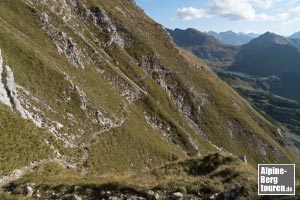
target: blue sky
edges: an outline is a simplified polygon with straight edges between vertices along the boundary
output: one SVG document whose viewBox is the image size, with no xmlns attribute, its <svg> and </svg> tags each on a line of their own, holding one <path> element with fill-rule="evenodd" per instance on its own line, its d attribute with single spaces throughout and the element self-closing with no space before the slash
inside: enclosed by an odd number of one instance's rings
<svg viewBox="0 0 300 200">
<path fill-rule="evenodd" d="M 284 35 L 291 35 L 292 33 L 300 31 L 300 0 L 136 0 L 137 4 L 144 9 L 146 13 L 155 20 L 168 28 L 183 28 L 196 28 L 202 31 L 208 31 L 210 30 L 218 32 L 232 30 L 236 32 L 247 32 L 262 33 L 269 31 Z"/>
</svg>

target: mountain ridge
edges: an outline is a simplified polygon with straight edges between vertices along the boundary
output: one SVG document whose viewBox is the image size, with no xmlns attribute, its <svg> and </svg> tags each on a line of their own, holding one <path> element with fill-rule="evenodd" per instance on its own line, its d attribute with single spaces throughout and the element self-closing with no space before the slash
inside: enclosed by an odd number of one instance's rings
<svg viewBox="0 0 300 200">
<path fill-rule="evenodd" d="M 286 37 L 281 36 L 271 32 L 266 32 L 257 38 L 252 40 L 250 43 L 252 44 L 261 45 L 263 46 L 266 42 L 266 46 L 267 45 L 271 43 L 278 45 L 285 45 L 292 46 L 299 49 L 300 48 L 299 43 L 300 42 L 296 39 L 284 38 Z"/>
</svg>

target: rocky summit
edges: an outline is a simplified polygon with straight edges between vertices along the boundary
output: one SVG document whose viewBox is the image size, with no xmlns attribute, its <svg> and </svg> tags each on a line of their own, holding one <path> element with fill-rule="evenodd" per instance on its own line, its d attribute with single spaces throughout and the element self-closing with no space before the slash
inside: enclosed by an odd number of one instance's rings
<svg viewBox="0 0 300 200">
<path fill-rule="evenodd" d="M 193 198 L 228 199 L 251 196 L 255 190 L 255 164 L 260 163 L 291 163 L 297 160 L 295 150 L 288 142 L 284 132 L 253 109 L 250 104 L 216 76 L 202 61 L 175 45 L 166 29 L 151 19 L 131 0 L 0 0 L 0 143 L 0 185 L 3 191 L 0 195 L 1 199 L 23 198 L 56 199 L 173 199 Z M 247 158 L 247 164 L 236 158 L 242 155 Z"/>
</svg>

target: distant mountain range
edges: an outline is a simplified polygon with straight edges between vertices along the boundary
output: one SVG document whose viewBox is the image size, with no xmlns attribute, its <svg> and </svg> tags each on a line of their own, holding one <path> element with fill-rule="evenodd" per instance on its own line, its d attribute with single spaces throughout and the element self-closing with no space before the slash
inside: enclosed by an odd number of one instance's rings
<svg viewBox="0 0 300 200">
<path fill-rule="evenodd" d="M 220 62 L 225 63 L 231 63 L 234 57 L 239 51 L 239 46 L 228 45 L 223 43 L 219 40 L 212 36 L 207 33 L 199 31 L 195 29 L 190 28 L 185 30 L 178 29 L 172 30 L 168 30 L 172 37 L 174 42 L 178 45 L 190 51 L 199 57 L 209 62 L 220 63 Z"/>
<path fill-rule="evenodd" d="M 217 33 L 217 32 L 210 31 L 206 33 L 210 35 L 211 35 L 218 39 L 224 43 L 230 45 L 241 45 L 245 44 L 249 42 L 253 39 L 259 36 L 260 36 L 260 34 L 252 33 L 241 33 L 243 32 L 238 33 L 232 32 L 234 31 L 229 31 Z"/>
<path fill-rule="evenodd" d="M 249 43 L 239 46 L 225 44 L 215 38 L 211 38 L 212 32 L 209 34 L 190 29 L 184 31 L 174 30 L 172 35 L 175 43 L 189 50 L 202 59 L 208 60 L 211 67 L 216 70 L 217 74 L 225 81 L 239 92 L 243 96 L 253 103 L 258 110 L 264 114 L 266 114 L 274 120 L 278 122 L 292 133 L 296 134 L 294 141 L 295 144 L 300 147 L 300 141 L 299 137 L 300 127 L 299 119 L 300 115 L 300 88 L 298 87 L 300 84 L 300 39 L 298 39 L 300 32 L 294 34 L 288 37 L 285 37 L 269 32 L 252 39 Z M 221 60 L 233 61 L 220 64 Z M 213 63 L 217 60 L 218 64 Z M 203 40 L 206 42 L 198 42 Z"/>
<path fill-rule="evenodd" d="M 195 31 L 202 32 L 200 33 L 204 36 L 208 36 L 206 35 L 212 36 L 217 39 L 224 44 L 230 45 L 239 46 L 249 43 L 252 40 L 262 35 L 263 34 L 255 33 L 247 33 L 239 32 L 237 33 L 230 30 L 231 31 L 218 32 L 220 33 L 213 31 L 203 32 L 196 29 L 190 28 L 186 29 L 185 32 L 182 32 L 185 30 L 182 30 L 177 28 L 173 30 L 169 29 L 168 30 L 170 33 L 175 32 L 175 36 L 177 35 L 180 30 L 181 32 L 181 34 L 188 33 L 191 31 Z M 286 38 L 293 39 L 300 39 L 300 31 L 298 32 L 296 32 L 291 35 L 286 37 Z M 177 41 L 181 41 L 180 39 Z"/>
<path fill-rule="evenodd" d="M 241 32 L 237 33 L 232 31 L 219 32 L 219 33 L 212 31 L 208 31 L 207 34 L 213 36 L 225 44 L 232 45 L 243 45 L 248 43 L 252 40 L 262 35 L 263 34 L 253 33 L 245 33 Z M 286 38 L 295 39 L 300 39 L 300 31 L 298 32 L 296 32 Z"/>
<path fill-rule="evenodd" d="M 300 100 L 300 87 L 293 87 L 300 84 L 300 39 L 296 39 L 297 33 L 296 33 L 289 37 L 284 37 L 271 32 L 267 32 L 256 38 L 254 38 L 248 43 L 241 46 L 230 45 L 222 43 L 221 41 L 212 36 L 212 32 L 208 33 L 199 31 L 191 28 L 185 30 L 177 29 L 173 30 L 169 30 L 174 42 L 178 45 L 190 51 L 199 57 L 211 63 L 216 63 L 220 66 L 228 66 L 228 70 L 238 72 L 245 73 L 254 76 L 277 76 L 280 81 L 274 82 L 270 87 L 270 91 L 275 94 L 281 96 L 295 100 Z M 237 35 L 230 30 L 228 35 Z"/>
<path fill-rule="evenodd" d="M 271 91 L 275 94 L 296 100 L 300 100 L 300 88 L 294 86 L 300 85 L 300 39 L 285 38 L 285 37 L 268 32 L 253 40 L 249 43 L 241 47 L 241 49 L 237 55 L 233 64 L 229 68 L 229 70 L 241 72 L 251 74 L 251 75 L 266 76 L 274 75 L 280 78 L 280 82 L 274 83 L 271 87 Z"/>
</svg>

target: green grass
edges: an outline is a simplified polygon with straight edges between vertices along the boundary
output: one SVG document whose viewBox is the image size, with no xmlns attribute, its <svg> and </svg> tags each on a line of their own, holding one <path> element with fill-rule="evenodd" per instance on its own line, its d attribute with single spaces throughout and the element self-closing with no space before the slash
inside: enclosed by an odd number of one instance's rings
<svg viewBox="0 0 300 200">
<path fill-rule="evenodd" d="M 91 157 L 88 165 L 94 172 L 99 174 L 112 173 L 121 174 L 130 171 L 139 171 L 145 167 L 152 168 L 165 162 L 175 160 L 185 157 L 180 149 L 176 149 L 168 139 L 164 137 L 160 131 L 152 128 L 151 126 L 147 124 L 142 112 L 134 105 L 128 108 L 127 120 L 123 126 L 102 134 L 97 138 L 91 149 Z"/>
<path fill-rule="evenodd" d="M 58 193 L 64 191 L 64 195 L 72 192 L 75 185 L 80 186 L 82 194 L 91 194 L 96 192 L 98 199 L 102 193 L 99 191 L 110 191 L 115 192 L 127 188 L 127 190 L 139 192 L 151 189 L 158 191 L 172 192 L 179 191 L 191 196 L 201 193 L 203 198 L 209 197 L 216 192 L 222 192 L 227 189 L 231 189 L 235 184 L 239 184 L 244 188 L 240 195 L 245 196 L 253 195 L 256 188 L 256 173 L 253 168 L 244 164 L 235 157 L 230 156 L 226 154 L 212 154 L 207 156 L 169 163 L 160 167 L 133 174 L 131 173 L 121 176 L 111 174 L 110 176 L 91 176 L 87 175 L 83 177 L 67 170 L 63 169 L 52 163 L 45 164 L 36 172 L 29 174 L 25 177 L 17 182 L 17 187 L 16 192 L 28 181 L 36 183 L 36 187 L 45 192 L 53 190 Z M 60 177 L 64 177 L 63 182 Z M 91 188 L 87 191 L 85 188 Z"/>
<path fill-rule="evenodd" d="M 4 193 L 0 192 L 0 199 L 3 200 L 30 200 L 30 198 L 26 198 L 22 196 L 11 195 Z"/>
<path fill-rule="evenodd" d="M 0 5 L 0 44 L 5 62 L 11 66 L 15 75 L 16 82 L 27 89 L 41 101 L 37 102 L 27 97 L 32 104 L 38 107 L 49 119 L 61 122 L 65 126 L 62 132 L 68 135 L 77 135 L 81 128 L 85 131 L 84 135 L 75 141 L 80 145 L 88 141 L 93 134 L 104 128 L 98 123 L 93 123 L 96 117 L 97 109 L 104 109 L 108 117 L 116 120 L 126 113 L 126 121 L 122 127 L 113 129 L 98 136 L 90 147 L 91 156 L 88 162 L 89 171 L 87 177 L 82 177 L 79 173 L 60 168 L 52 164 L 45 166 L 37 173 L 36 178 L 29 176 L 24 181 L 33 181 L 39 184 L 48 183 L 57 184 L 87 184 L 98 183 L 97 178 L 114 179 L 114 175 L 140 172 L 147 168 L 154 168 L 167 162 L 192 157 L 198 154 L 205 155 L 216 150 L 209 141 L 236 155 L 246 155 L 252 165 L 261 162 L 294 162 L 293 151 L 279 145 L 274 134 L 275 127 L 258 113 L 232 89 L 222 81 L 200 60 L 171 43 L 166 33 L 156 22 L 146 17 L 143 12 L 129 1 L 89 0 L 86 7 L 99 6 L 107 10 L 109 16 L 119 29 L 128 30 L 120 34 L 127 39 L 125 48 L 121 49 L 115 45 L 108 47 L 101 45 L 109 40 L 109 34 L 101 32 L 100 28 L 84 17 L 82 5 L 66 27 L 61 17 L 50 11 L 48 7 L 37 3 L 36 9 L 46 10 L 51 17 L 50 22 L 71 37 L 84 56 L 92 58 L 84 60 L 86 69 L 78 69 L 71 65 L 64 55 L 60 55 L 51 38 L 41 30 L 41 24 L 36 10 L 27 6 L 21 1 L 14 2 L 5 0 Z M 26 165 L 30 160 L 43 158 L 47 154 L 45 149 L 36 149 L 44 136 L 34 129 L 32 124 L 21 119 L 8 110 L 3 108 L 4 115 L 0 122 L 9 124 L 3 128 L 3 142 L 7 140 L 8 148 L 13 147 L 11 151 L 1 148 L 5 157 L 3 170 L 8 171 Z M 45 132 L 46 137 L 65 155 L 79 165 L 83 154 L 82 148 L 68 148 Z M 129 102 L 120 94 L 126 89 L 134 90 L 132 84 L 125 79 L 125 75 L 149 94 L 134 102 Z M 170 139 L 163 136 L 163 130 L 152 128 L 145 119 L 145 114 L 154 117 L 165 128 L 170 127 Z M 85 93 L 90 103 L 86 110 L 80 109 L 81 100 L 79 95 L 67 80 L 65 74 Z M 235 129 L 231 138 L 228 129 L 228 124 L 231 120 L 237 122 L 241 128 Z M 86 41 L 80 38 L 71 27 L 78 23 L 78 31 L 83 31 Z M 178 107 L 181 103 L 192 111 L 185 116 Z M 267 156 L 260 154 L 258 143 L 267 146 Z M 159 85 L 159 78 L 163 79 L 170 86 L 167 91 Z M 197 96 L 204 94 L 208 104 L 200 107 L 201 101 Z M 148 58 L 147 69 L 142 69 L 139 65 L 146 57 Z M 165 72 L 151 72 L 150 68 L 163 67 Z M 14 127 L 6 117 L 13 117 L 19 126 Z M 270 146 L 277 148 L 280 156 L 274 156 Z M 127 13 L 126 17 L 116 9 L 116 4 Z M 189 175 L 185 174 L 172 182 L 185 180 Z M 213 179 L 213 183 L 220 187 L 220 178 Z M 67 118 L 70 113 L 74 116 L 74 121 Z M 28 157 L 21 157 L 20 152 L 25 152 Z M 194 183 L 188 182 L 186 187 L 192 187 Z M 197 70 L 191 64 L 198 65 L 201 69 Z M 212 177 L 206 177 L 203 186 Z M 100 44 L 93 42 L 96 38 L 100 40 Z M 59 11 L 59 4 L 52 2 Z M 54 111 L 47 110 L 49 105 Z M 195 126 L 202 130 L 202 134 Z M 100 68 L 104 73 L 99 73 Z M 182 102 L 177 101 L 182 97 Z M 172 179 L 171 175 L 166 180 Z M 199 178 L 199 184 L 203 180 Z"/>
<path fill-rule="evenodd" d="M 17 114 L 13 114 L 6 106 L 0 105 L 0 141 L 1 145 L 0 152 L 0 156 L 1 160 L 0 165 L 0 176 L 6 175 L 13 170 L 30 164 L 32 161 L 36 161 L 47 158 L 52 156 L 52 153 L 48 147 L 44 142 L 43 138 L 47 137 L 46 133 L 34 127 L 29 121 L 21 119 Z"/>
</svg>

